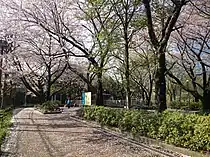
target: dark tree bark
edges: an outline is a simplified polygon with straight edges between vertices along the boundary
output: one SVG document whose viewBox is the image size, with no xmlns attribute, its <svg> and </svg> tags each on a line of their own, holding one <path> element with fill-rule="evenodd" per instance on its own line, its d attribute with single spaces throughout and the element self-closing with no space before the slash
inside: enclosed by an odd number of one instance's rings
<svg viewBox="0 0 210 157">
<path fill-rule="evenodd" d="M 87 87 L 87 91 L 90 92 L 91 92 L 90 77 L 90 73 L 88 71 L 87 76 L 87 83 L 86 81 Z"/>
<path fill-rule="evenodd" d="M 126 87 L 126 107 L 129 108 L 130 108 L 131 104 L 131 98 L 130 83 L 130 75 L 129 60 L 129 40 L 127 32 L 128 34 L 128 29 L 127 27 L 129 26 L 126 26 L 124 33 L 125 45 L 125 56 L 124 54 L 125 58 L 125 71 Z"/>
<path fill-rule="evenodd" d="M 206 88 L 204 91 L 203 95 L 203 99 L 202 103 L 203 105 L 202 109 L 204 113 L 210 113 L 210 100 L 209 102 L 210 98 L 210 88 Z"/>
<path fill-rule="evenodd" d="M 173 100 L 171 101 L 176 101 L 176 92 L 177 94 L 176 89 L 173 89 L 172 96 L 173 96 Z"/>
<path fill-rule="evenodd" d="M 98 81 L 97 95 L 96 101 L 96 105 L 101 106 L 105 105 L 104 104 L 103 97 L 103 93 L 102 78 L 102 73 L 98 73 L 97 78 L 98 76 L 97 80 L 98 78 L 97 83 Z"/>
<path fill-rule="evenodd" d="M 51 99 L 51 81 L 52 77 L 51 72 L 51 60 L 48 67 L 48 73 L 47 84 L 47 88 L 46 97 L 47 101 L 50 101 Z"/>
<path fill-rule="evenodd" d="M 163 110 L 167 109 L 166 102 L 166 82 L 165 75 L 166 69 L 165 52 L 161 52 L 161 53 L 158 58 L 158 63 L 159 63 L 158 65 L 159 67 L 157 71 L 156 78 L 156 83 L 155 81 L 156 89 L 156 93 L 157 91 L 156 96 L 157 94 L 156 99 L 156 103 L 159 107 L 159 111 L 165 111 Z"/>
<path fill-rule="evenodd" d="M 156 51 L 158 64 L 158 68 L 157 70 L 155 82 L 156 94 L 156 102 L 159 107 L 159 111 L 161 112 L 165 110 L 167 108 L 166 103 L 166 81 L 165 77 L 166 73 L 166 61 L 165 57 L 166 49 L 168 42 L 168 41 L 176 23 L 181 11 L 182 7 L 186 4 L 186 0 L 173 0 L 172 3 L 174 3 L 173 14 L 169 15 L 166 21 L 163 25 L 163 27 L 161 31 L 161 35 L 160 39 L 157 38 L 153 24 L 151 9 L 150 4 L 150 0 L 143 0 L 143 1 L 145 8 L 147 20 L 147 24 L 149 36 L 151 41 L 152 45 Z"/>
</svg>

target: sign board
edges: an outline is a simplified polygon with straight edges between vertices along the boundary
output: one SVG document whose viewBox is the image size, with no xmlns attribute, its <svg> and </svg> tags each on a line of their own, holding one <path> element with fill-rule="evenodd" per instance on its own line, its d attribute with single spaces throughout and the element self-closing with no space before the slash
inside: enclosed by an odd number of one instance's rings
<svg viewBox="0 0 210 157">
<path fill-rule="evenodd" d="M 91 105 L 91 92 L 86 92 L 85 95 L 85 105 Z"/>
<path fill-rule="evenodd" d="M 82 92 L 82 105 L 85 105 L 85 92 Z"/>
</svg>

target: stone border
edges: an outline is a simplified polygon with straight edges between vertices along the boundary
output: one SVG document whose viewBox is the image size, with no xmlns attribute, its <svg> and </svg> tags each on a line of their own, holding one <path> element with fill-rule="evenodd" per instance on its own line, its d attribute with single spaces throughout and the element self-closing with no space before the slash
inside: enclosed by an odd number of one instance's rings
<svg viewBox="0 0 210 157">
<path fill-rule="evenodd" d="M 36 110 L 44 114 L 59 114 L 63 112 L 62 110 L 58 111 L 44 111 L 38 108 L 33 108 Z"/>
<path fill-rule="evenodd" d="M 43 112 L 43 114 L 58 114 L 63 112 L 61 111 L 47 111 Z"/>
</svg>

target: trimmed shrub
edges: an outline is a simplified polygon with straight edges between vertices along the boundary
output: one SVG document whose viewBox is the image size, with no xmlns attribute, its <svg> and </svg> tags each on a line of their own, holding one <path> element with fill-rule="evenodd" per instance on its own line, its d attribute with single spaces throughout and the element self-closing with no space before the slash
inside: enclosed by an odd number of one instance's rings
<svg viewBox="0 0 210 157">
<path fill-rule="evenodd" d="M 84 118 L 90 120 L 94 120 L 102 125 L 106 125 L 120 128 L 122 132 L 123 131 L 131 132 L 135 136 L 144 136 L 152 138 L 161 140 L 174 145 L 198 151 L 210 151 L 210 114 L 209 116 L 194 114 L 189 114 L 176 112 L 172 112 L 166 111 L 162 113 L 158 113 L 143 111 L 136 110 L 116 109 L 96 106 L 94 107 L 85 107 L 83 112 Z"/>
<path fill-rule="evenodd" d="M 165 111 L 161 116 L 162 120 L 161 119 L 161 124 L 158 130 L 158 135 L 157 133 L 158 138 L 163 140 L 167 142 L 168 143 L 173 144 L 177 146 L 181 146 L 183 147 L 190 148 L 190 147 L 192 143 L 191 137 L 194 135 L 194 126 L 197 122 L 197 118 L 198 116 L 194 114 L 186 114 L 175 112 L 169 112 Z"/>
<path fill-rule="evenodd" d="M 40 104 L 38 107 L 39 108 L 45 112 L 48 111 L 46 112 L 50 111 L 48 112 L 53 111 L 54 111 L 59 108 L 59 107 L 61 103 L 60 101 L 48 101 L 44 102 L 41 106 Z"/>
<path fill-rule="evenodd" d="M 182 102 L 178 101 L 174 101 L 169 104 L 169 108 L 174 109 L 189 110 L 200 110 L 202 107 L 202 103 L 200 102 L 190 102 L 190 103 L 187 101 L 180 101 Z"/>
<path fill-rule="evenodd" d="M 194 150 L 199 150 L 210 151 L 210 115 L 208 116 L 199 116 L 197 120 L 197 123 L 194 124 L 194 134 L 191 138 L 193 144 L 191 145 L 191 149 Z"/>
</svg>

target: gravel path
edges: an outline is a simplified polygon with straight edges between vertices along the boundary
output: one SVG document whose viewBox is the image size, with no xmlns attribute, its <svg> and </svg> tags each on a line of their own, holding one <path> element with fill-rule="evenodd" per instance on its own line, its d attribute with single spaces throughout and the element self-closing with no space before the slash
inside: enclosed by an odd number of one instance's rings
<svg viewBox="0 0 210 157">
<path fill-rule="evenodd" d="M 90 126 L 85 124 L 78 120 L 70 117 L 69 112 L 65 112 L 61 114 L 51 114 L 45 115 L 32 108 L 27 108 L 20 110 L 16 110 L 14 114 L 14 126 L 12 127 L 10 137 L 7 138 L 6 141 L 2 147 L 3 157 L 68 157 L 159 157 L 159 155 L 155 154 L 122 139 L 119 139 L 118 137 L 106 134 L 97 127 Z"/>
</svg>

